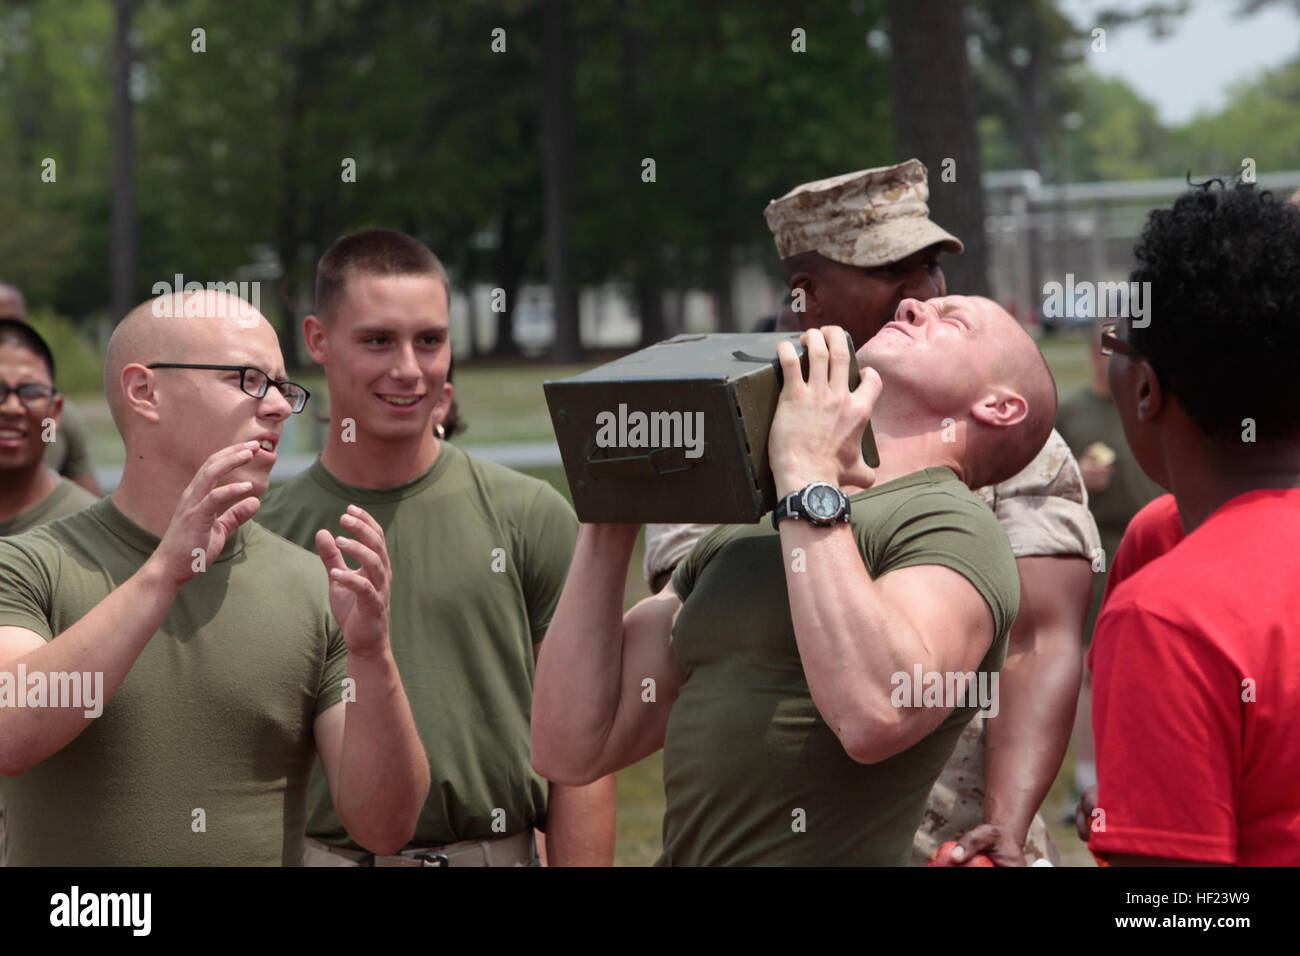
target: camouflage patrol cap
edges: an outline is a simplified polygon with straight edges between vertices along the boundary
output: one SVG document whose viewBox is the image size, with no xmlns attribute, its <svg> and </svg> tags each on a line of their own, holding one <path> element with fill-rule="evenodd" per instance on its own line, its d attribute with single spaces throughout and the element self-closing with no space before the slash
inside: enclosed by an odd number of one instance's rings
<svg viewBox="0 0 1300 956">
<path fill-rule="evenodd" d="M 834 261 L 861 267 L 876 267 L 895 262 L 938 242 L 947 252 L 962 253 L 963 243 L 929 219 L 927 173 L 925 166 L 915 158 L 900 164 L 859 171 L 801 185 L 768 205 L 764 213 L 782 259 L 814 251 Z"/>
</svg>

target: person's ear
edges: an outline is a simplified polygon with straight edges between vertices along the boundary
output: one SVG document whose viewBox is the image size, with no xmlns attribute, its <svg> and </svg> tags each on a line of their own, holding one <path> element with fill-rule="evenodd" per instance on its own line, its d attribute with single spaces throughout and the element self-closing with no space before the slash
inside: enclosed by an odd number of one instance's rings
<svg viewBox="0 0 1300 956">
<path fill-rule="evenodd" d="M 975 420 L 992 427 L 1010 427 L 1018 424 L 1026 418 L 1028 413 L 1028 404 L 1024 397 L 1013 391 L 998 387 L 984 394 L 971 406 L 970 414 Z"/>
<path fill-rule="evenodd" d="M 442 389 L 442 393 L 433 409 L 432 416 L 433 421 L 441 424 L 445 419 L 450 410 L 454 396 L 454 384 L 449 382 L 444 382 Z"/>
<path fill-rule="evenodd" d="M 313 314 L 310 314 L 303 319 L 303 333 L 306 346 L 310 356 L 316 363 L 323 366 L 327 364 L 328 354 L 328 336 L 326 328 L 322 320 Z"/>
<path fill-rule="evenodd" d="M 816 328 L 822 325 L 822 310 L 818 297 L 819 283 L 816 275 L 808 271 L 797 271 L 789 277 L 788 284 L 792 298 L 790 308 L 799 324 L 800 329 Z"/>
<path fill-rule="evenodd" d="M 55 424 L 56 430 L 61 423 L 61 416 L 64 405 L 64 396 L 57 392 L 53 397 L 48 410 L 47 418 L 53 419 Z"/>
<path fill-rule="evenodd" d="M 1138 421 L 1150 422 L 1158 418 L 1163 410 L 1167 398 L 1161 385 L 1159 378 L 1154 369 L 1146 359 L 1142 358 L 1136 362 L 1134 387 L 1137 400 L 1135 406 Z"/>
<path fill-rule="evenodd" d="M 133 363 L 123 367 L 120 382 L 127 408 L 151 422 L 156 423 L 160 421 L 159 401 L 155 386 L 155 377 L 151 371 L 138 363 Z"/>
</svg>

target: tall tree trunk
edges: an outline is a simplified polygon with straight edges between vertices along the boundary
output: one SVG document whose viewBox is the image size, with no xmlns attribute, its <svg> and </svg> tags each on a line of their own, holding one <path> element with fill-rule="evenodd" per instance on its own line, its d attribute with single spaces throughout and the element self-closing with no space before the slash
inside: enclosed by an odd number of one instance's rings
<svg viewBox="0 0 1300 956">
<path fill-rule="evenodd" d="M 522 280 L 524 266 L 514 201 L 513 197 L 507 195 L 502 213 L 498 251 L 497 272 L 498 287 L 504 291 L 504 311 L 496 312 L 497 320 L 496 339 L 492 354 L 498 356 L 514 356 L 520 353 L 514 338 L 513 325 L 517 296 Z"/>
<path fill-rule="evenodd" d="M 478 329 L 478 312 L 476 294 L 476 283 L 471 276 L 466 284 L 466 315 L 467 319 L 466 334 L 466 343 L 464 347 L 463 358 L 467 360 L 472 359 L 479 354 Z"/>
<path fill-rule="evenodd" d="M 130 35 L 135 0 L 114 0 L 114 41 L 113 74 L 114 105 L 113 112 L 111 301 L 115 321 L 120 321 L 135 304 L 137 257 L 136 207 L 134 185 L 134 155 L 133 110 L 130 91 L 130 73 L 133 56 Z"/>
<path fill-rule="evenodd" d="M 1044 129 L 1041 90 L 1042 59 L 1044 54 L 1039 18 L 1032 15 L 1028 21 L 1028 61 L 1021 67 L 1012 67 L 1011 72 L 1018 102 L 1019 123 L 1018 130 L 1024 166 L 1041 174 L 1043 170 L 1042 151 Z M 1040 212 L 1031 207 L 1027 211 L 1029 225 L 1022 240 L 1026 243 L 1029 292 L 1030 297 L 1025 310 L 1027 316 L 1036 311 L 1043 285 L 1043 244 L 1035 218 Z M 1044 326 L 1044 332 L 1052 332 L 1052 327 Z"/>
<path fill-rule="evenodd" d="M 731 245 L 724 236 L 715 235 L 711 238 L 710 249 L 710 283 L 713 293 L 718 332 L 737 332 L 737 326 L 734 301 L 734 267 Z"/>
<path fill-rule="evenodd" d="M 283 272 L 280 291 L 284 309 L 284 318 L 280 332 L 280 344 L 286 367 L 293 370 L 301 365 L 298 341 L 298 325 L 303 315 L 303 264 L 301 260 L 303 233 L 299 212 L 301 200 L 300 173 L 297 151 L 300 141 L 298 133 L 307 108 L 307 91 L 308 53 L 313 21 L 313 0 L 299 0 L 297 7 L 297 28 L 290 57 L 292 65 L 290 93 L 285 116 L 286 132 L 281 160 L 281 174 L 284 186 L 279 214 L 277 250 Z"/>
<path fill-rule="evenodd" d="M 655 262 L 642 270 L 635 283 L 635 294 L 640 320 L 640 347 L 647 347 L 668 337 L 664 305 L 664 290 L 661 271 Z"/>
<path fill-rule="evenodd" d="M 974 90 L 966 50 L 965 0 L 930 0 L 924 3 L 887 0 L 886 7 L 890 25 L 892 97 L 898 161 L 918 157 L 929 170 L 930 217 L 965 243 L 965 254 L 941 260 L 950 291 L 983 296 L 989 293 L 984 203 Z M 943 182 L 944 159 L 954 159 L 955 182 Z"/>
<path fill-rule="evenodd" d="M 581 362 L 583 352 L 580 334 L 577 295 L 571 260 L 571 229 L 575 151 L 574 65 L 571 0 L 545 0 L 543 12 L 545 18 L 542 116 L 545 195 L 547 270 L 552 292 L 555 338 L 550 357 L 556 363 Z"/>
</svg>

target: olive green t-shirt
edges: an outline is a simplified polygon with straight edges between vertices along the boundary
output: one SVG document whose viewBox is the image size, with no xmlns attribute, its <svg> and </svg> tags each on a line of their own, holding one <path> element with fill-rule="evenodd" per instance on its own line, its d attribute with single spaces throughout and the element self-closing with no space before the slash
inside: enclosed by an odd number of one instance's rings
<svg viewBox="0 0 1300 956">
<path fill-rule="evenodd" d="M 93 472 L 88 449 L 88 438 L 81 417 L 69 404 L 65 403 L 60 422 L 54 436 L 55 440 L 47 444 L 44 455 L 45 463 L 65 477 L 76 479 Z"/>
<path fill-rule="evenodd" d="M 60 477 L 53 491 L 33 507 L 7 521 L 0 521 L 0 536 L 10 536 L 20 534 L 47 522 L 76 513 L 100 500 L 71 480 Z"/>
<path fill-rule="evenodd" d="M 392 649 L 431 768 L 432 785 L 410 846 L 437 846 L 469 839 L 488 839 L 516 833 L 532 825 L 544 827 L 547 785 L 530 764 L 530 726 L 535 642 L 542 640 L 563 587 L 576 538 L 577 520 L 567 503 L 549 484 L 475 457 L 444 441 L 432 468 L 405 485 L 383 490 L 356 488 L 337 481 L 318 460 L 307 471 L 271 491 L 255 519 L 292 541 L 313 549 L 317 529 L 343 534 L 338 519 L 350 503 L 369 511 L 384 529 L 392 570 L 390 628 Z M 329 844 L 353 847 L 335 814 L 319 766 L 313 771 L 308 833 Z"/>
<path fill-rule="evenodd" d="M 666 800 L 661 865 L 906 865 L 928 794 L 976 707 L 957 707 L 935 731 L 905 751 L 869 766 L 852 760 L 812 702 L 795 639 L 779 534 L 767 518 L 755 525 L 721 527 L 705 535 L 673 574 L 673 587 L 684 602 L 672 633 L 683 682 L 669 718 L 663 759 Z M 994 638 L 978 670 L 1000 672 L 1008 633 L 1019 604 L 1019 581 L 1008 539 L 988 507 L 947 468 L 929 468 L 852 495 L 851 527 L 871 578 L 916 565 L 943 565 L 964 576 L 984 597 L 993 615 Z M 885 690 L 893 691 L 892 674 L 878 675 Z"/>
<path fill-rule="evenodd" d="M 329 611 L 327 574 L 319 560 L 251 522 L 237 531 L 216 561 L 182 587 L 165 619 L 98 717 L 73 741 L 17 778 L 0 778 L 8 827 L 10 865 L 302 865 L 307 780 L 315 750 L 312 721 L 340 699 L 347 666 L 346 644 Z M 53 641 L 137 571 L 156 548 L 160 539 L 132 522 L 107 497 L 83 511 L 0 542 L 0 625 L 19 625 Z"/>
</svg>

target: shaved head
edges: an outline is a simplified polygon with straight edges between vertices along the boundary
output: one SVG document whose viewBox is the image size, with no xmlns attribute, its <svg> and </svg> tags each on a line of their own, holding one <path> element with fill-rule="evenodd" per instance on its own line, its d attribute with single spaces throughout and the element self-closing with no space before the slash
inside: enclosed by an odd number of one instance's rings
<svg viewBox="0 0 1300 956">
<path fill-rule="evenodd" d="M 1025 468 L 1045 445 L 1053 429 L 1057 413 L 1057 387 L 1049 367 L 1035 341 L 1017 320 L 995 303 L 990 302 L 1004 343 L 998 353 L 996 372 L 990 384 L 1004 387 L 1023 397 L 1028 405 L 1025 420 L 994 439 L 997 446 L 996 454 L 989 454 L 981 485 L 991 485 L 1007 480 Z"/>
<path fill-rule="evenodd" d="M 122 382 L 123 371 L 130 365 L 147 365 L 154 362 L 189 363 L 242 364 L 231 351 L 243 343 L 272 344 L 278 354 L 278 338 L 268 321 L 245 301 L 222 291 L 209 290 L 201 292 L 171 293 L 145 302 L 133 309 L 117 326 L 109 342 L 105 362 L 104 380 L 105 392 L 115 425 L 125 440 L 130 422 L 127 401 Z"/>
<path fill-rule="evenodd" d="M 891 321 L 859 351 L 859 361 L 877 369 L 885 387 L 877 405 L 882 423 L 894 420 L 894 434 L 926 434 L 941 430 L 945 423 L 963 423 L 963 440 L 940 439 L 959 453 L 964 479 L 972 489 L 1006 480 L 1026 467 L 1048 440 L 1056 415 L 1056 386 L 1047 364 L 1033 339 L 1005 309 L 988 298 L 953 295 L 926 300 L 902 300 Z"/>
<path fill-rule="evenodd" d="M 26 309 L 24 297 L 18 287 L 0 280 L 0 319 L 12 319 L 20 321 L 26 321 Z"/>
</svg>

